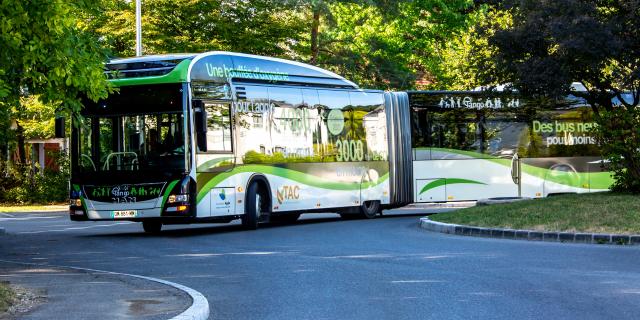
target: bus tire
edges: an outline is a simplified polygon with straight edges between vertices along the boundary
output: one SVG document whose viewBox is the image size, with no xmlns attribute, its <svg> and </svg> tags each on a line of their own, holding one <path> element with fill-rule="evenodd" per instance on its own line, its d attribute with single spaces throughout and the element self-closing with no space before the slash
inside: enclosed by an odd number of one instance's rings
<svg viewBox="0 0 640 320">
<path fill-rule="evenodd" d="M 151 220 L 146 220 L 142 222 L 143 230 L 147 233 L 155 234 L 160 233 L 160 232 L 162 228 L 162 223 L 161 221 Z"/>
<path fill-rule="evenodd" d="M 244 213 L 241 218 L 242 225 L 244 229 L 250 230 L 254 230 L 258 228 L 258 224 L 262 215 L 266 212 L 265 208 L 268 201 L 265 190 L 261 190 L 258 182 L 252 182 L 247 190 L 245 209 Z"/>
<path fill-rule="evenodd" d="M 374 201 L 364 201 L 360 207 L 360 213 L 361 217 L 369 219 L 375 218 L 380 212 L 380 202 L 378 201 L 372 200 Z"/>
</svg>

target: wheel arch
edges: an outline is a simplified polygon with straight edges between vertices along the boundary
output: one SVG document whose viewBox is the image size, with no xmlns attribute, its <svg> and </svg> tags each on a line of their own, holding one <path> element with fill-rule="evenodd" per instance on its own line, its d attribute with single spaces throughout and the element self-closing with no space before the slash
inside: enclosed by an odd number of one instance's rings
<svg viewBox="0 0 640 320">
<path fill-rule="evenodd" d="M 258 183 L 259 188 L 264 188 L 267 192 L 267 199 L 268 211 L 271 212 L 273 203 L 272 202 L 272 192 L 271 187 L 269 181 L 265 175 L 261 174 L 254 174 L 249 178 L 244 190 L 249 190 L 249 186 L 253 183 Z M 245 206 L 247 203 L 248 191 L 245 194 Z"/>
</svg>

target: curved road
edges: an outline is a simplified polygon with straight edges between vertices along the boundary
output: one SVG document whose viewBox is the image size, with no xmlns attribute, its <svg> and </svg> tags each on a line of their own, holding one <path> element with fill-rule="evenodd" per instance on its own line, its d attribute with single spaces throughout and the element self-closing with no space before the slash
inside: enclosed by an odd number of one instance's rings
<svg viewBox="0 0 640 320">
<path fill-rule="evenodd" d="M 603 246 L 502 240 L 452 236 L 427 232 L 418 228 L 419 216 L 390 216 L 372 220 L 343 221 L 330 214 L 303 216 L 302 220 L 292 225 L 267 225 L 256 231 L 241 231 L 237 224 L 221 225 L 170 226 L 159 236 L 144 235 L 137 223 L 71 223 L 65 215 L 44 215 L 20 215 L 21 219 L 0 217 L 0 223 L 10 234 L 0 237 L 0 252 L 4 259 L 68 265 L 155 277 L 179 283 L 199 291 L 208 298 L 211 309 L 211 319 L 495 319 L 553 318 L 572 319 L 638 319 L 640 312 L 640 247 Z"/>
</svg>

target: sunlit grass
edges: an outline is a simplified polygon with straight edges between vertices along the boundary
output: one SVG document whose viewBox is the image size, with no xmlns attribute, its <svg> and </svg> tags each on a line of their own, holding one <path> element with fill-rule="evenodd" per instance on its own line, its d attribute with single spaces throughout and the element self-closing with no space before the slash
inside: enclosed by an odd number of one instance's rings
<svg viewBox="0 0 640 320">
<path fill-rule="evenodd" d="M 634 234 L 640 234 L 640 196 L 636 195 L 608 192 L 588 194 L 552 196 L 548 198 L 474 207 L 443 214 L 431 215 L 430 219 L 441 222 L 486 227 L 495 227 L 519 229 L 576 232 Z"/>
<path fill-rule="evenodd" d="M 7 213 L 17 213 L 32 212 L 55 211 L 64 211 L 68 210 L 67 204 L 45 205 L 8 205 L 0 204 L 0 212 Z"/>
</svg>

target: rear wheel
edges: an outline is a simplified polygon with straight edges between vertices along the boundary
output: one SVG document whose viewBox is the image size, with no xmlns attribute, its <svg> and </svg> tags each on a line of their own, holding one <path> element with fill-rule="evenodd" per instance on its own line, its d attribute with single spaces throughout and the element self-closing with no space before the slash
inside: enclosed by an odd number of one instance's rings
<svg viewBox="0 0 640 320">
<path fill-rule="evenodd" d="M 266 195 L 266 190 L 262 190 L 257 182 L 253 182 L 247 190 L 246 202 L 245 207 L 245 212 L 241 218 L 242 224 L 244 228 L 249 230 L 253 230 L 257 229 L 261 216 L 265 215 L 268 211 L 268 199 Z"/>
<path fill-rule="evenodd" d="M 380 207 L 381 209 L 380 202 L 378 201 L 364 201 L 360 207 L 360 213 L 361 217 L 369 219 L 375 218 L 380 212 Z"/>
<path fill-rule="evenodd" d="M 146 233 L 159 233 L 161 230 L 162 226 L 162 222 L 160 221 L 151 220 L 147 220 L 142 222 L 143 228 Z"/>
</svg>

